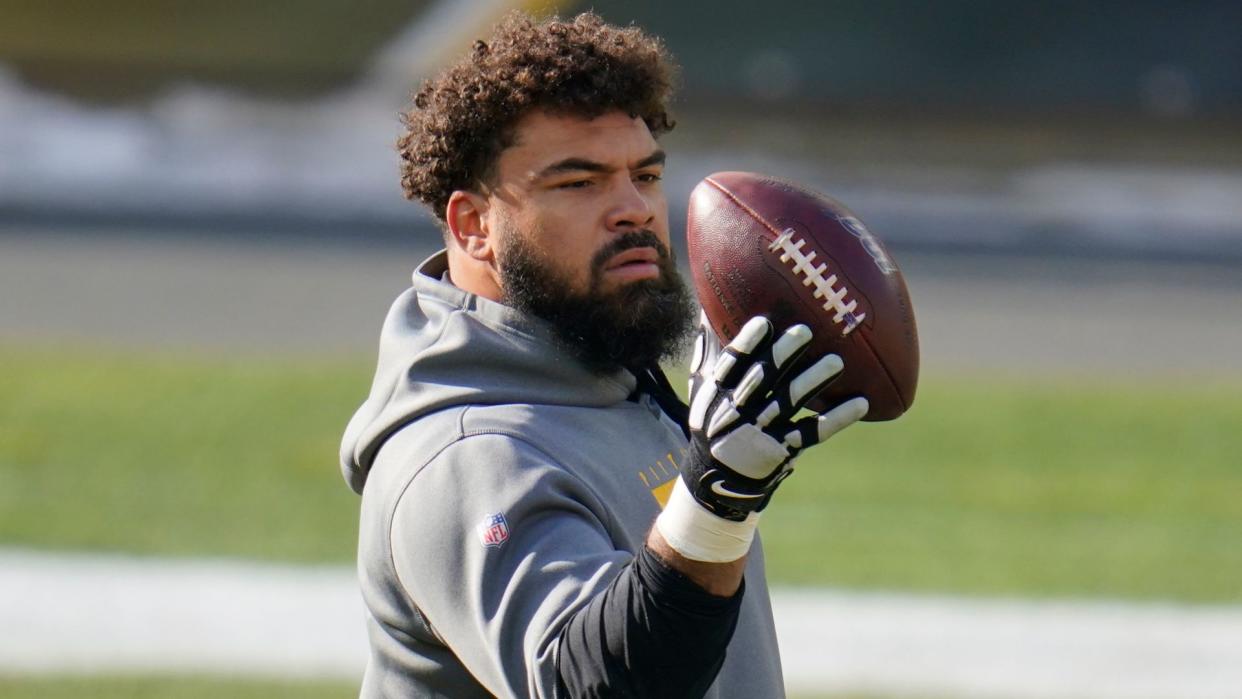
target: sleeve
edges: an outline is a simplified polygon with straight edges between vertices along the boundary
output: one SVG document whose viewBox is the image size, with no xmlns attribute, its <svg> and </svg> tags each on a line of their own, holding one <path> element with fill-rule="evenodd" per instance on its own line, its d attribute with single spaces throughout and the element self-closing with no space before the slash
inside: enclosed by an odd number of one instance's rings
<svg viewBox="0 0 1242 699">
<path fill-rule="evenodd" d="M 670 698 L 701 697 L 707 692 L 724 662 L 726 648 L 736 627 L 744 587 L 729 599 L 710 595 L 644 547 L 631 565 L 609 587 L 572 617 L 562 633 L 558 669 L 562 689 L 570 697 L 623 697 Z"/>
<path fill-rule="evenodd" d="M 646 552 L 635 558 L 625 547 L 644 552 L 643 539 L 615 544 L 609 534 L 609 510 L 585 484 L 534 447 L 512 436 L 488 434 L 467 437 L 449 446 L 418 472 L 398 501 L 389 530 L 393 561 L 401 585 L 440 637 L 488 692 L 502 697 L 667 696 L 671 686 L 699 687 L 700 695 L 714 679 L 737 618 L 741 594 L 727 599 L 712 597 Z M 686 647 L 704 648 L 705 661 L 688 662 Z M 649 693 L 642 689 L 658 681 L 662 691 Z M 714 642 L 694 646 L 706 636 Z"/>
</svg>

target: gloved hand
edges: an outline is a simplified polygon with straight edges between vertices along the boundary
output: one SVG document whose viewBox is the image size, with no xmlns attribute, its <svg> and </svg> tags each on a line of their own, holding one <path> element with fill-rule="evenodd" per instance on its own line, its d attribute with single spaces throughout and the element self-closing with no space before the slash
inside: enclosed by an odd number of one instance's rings
<svg viewBox="0 0 1242 699">
<path fill-rule="evenodd" d="M 792 472 L 792 460 L 801 450 L 825 440 L 863 417 L 869 408 L 865 398 L 852 398 L 824 413 L 794 420 L 801 408 L 844 368 L 841 358 L 833 353 L 793 376 L 790 371 L 813 337 L 807 325 L 795 325 L 773 340 L 773 326 L 763 315 L 751 319 L 724 350 L 703 315 L 691 365 L 690 406 L 691 454 L 682 477 L 692 496 L 703 508 L 724 519 L 741 523 L 751 513 L 764 509 L 780 482 Z"/>
</svg>

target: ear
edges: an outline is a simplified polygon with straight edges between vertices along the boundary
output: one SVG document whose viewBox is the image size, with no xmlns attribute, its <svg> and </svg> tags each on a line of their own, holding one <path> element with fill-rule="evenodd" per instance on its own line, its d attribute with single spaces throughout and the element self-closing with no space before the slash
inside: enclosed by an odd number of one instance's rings
<svg viewBox="0 0 1242 699">
<path fill-rule="evenodd" d="M 456 189 L 451 195 L 446 207 L 446 223 L 449 235 L 449 244 L 454 245 L 462 252 L 474 259 L 489 263 L 493 260 L 494 252 L 486 215 L 488 204 L 486 198 L 476 193 Z"/>
</svg>

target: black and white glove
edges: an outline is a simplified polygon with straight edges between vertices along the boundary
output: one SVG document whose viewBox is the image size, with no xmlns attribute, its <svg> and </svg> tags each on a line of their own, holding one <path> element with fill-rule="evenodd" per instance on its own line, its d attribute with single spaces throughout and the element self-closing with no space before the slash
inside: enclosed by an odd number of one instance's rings
<svg viewBox="0 0 1242 699">
<path fill-rule="evenodd" d="M 865 398 L 853 398 L 821 414 L 795 419 L 802 407 L 844 368 L 838 355 L 825 355 L 808 368 L 791 376 L 790 370 L 809 345 L 813 335 L 805 325 L 795 325 L 775 339 L 772 324 L 762 315 L 748 321 L 730 344 L 723 348 L 703 316 L 691 364 L 690 409 L 691 453 L 668 505 L 656 524 L 673 548 L 694 560 L 737 560 L 748 550 L 759 511 L 766 506 L 777 486 L 792 472 L 792 460 L 803 449 L 823 441 L 862 418 L 869 408 Z M 713 516 L 707 520 L 687 508 L 687 500 Z"/>
</svg>

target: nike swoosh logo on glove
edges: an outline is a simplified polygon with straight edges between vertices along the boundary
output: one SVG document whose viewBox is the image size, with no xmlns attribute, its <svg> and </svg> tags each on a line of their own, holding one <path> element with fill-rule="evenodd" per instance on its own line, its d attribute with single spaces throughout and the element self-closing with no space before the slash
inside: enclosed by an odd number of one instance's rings
<svg viewBox="0 0 1242 699">
<path fill-rule="evenodd" d="M 732 498 L 751 499 L 763 497 L 763 493 L 755 494 L 745 494 L 736 492 L 729 489 L 724 485 L 722 481 L 716 481 L 711 484 L 710 488 L 715 494 Z"/>
</svg>

